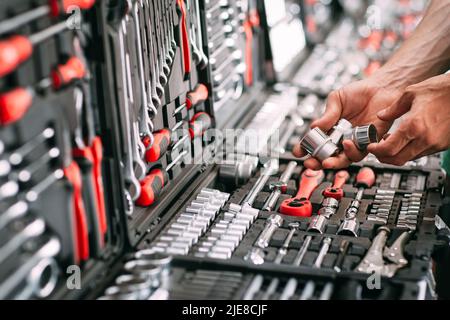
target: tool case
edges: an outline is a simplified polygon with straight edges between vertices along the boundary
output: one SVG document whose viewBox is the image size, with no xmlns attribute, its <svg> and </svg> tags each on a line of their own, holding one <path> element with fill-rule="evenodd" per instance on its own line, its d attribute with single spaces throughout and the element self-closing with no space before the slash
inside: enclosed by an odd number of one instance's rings
<svg viewBox="0 0 450 320">
<path fill-rule="evenodd" d="M 357 46 L 358 34 L 352 34 L 344 44 L 335 39 L 363 21 L 366 7 L 351 11 L 343 1 L 284 1 L 160 0 L 47 1 L 16 0 L 0 3 L 0 60 L 18 41 L 32 52 L 21 47 L 15 66 L 0 68 L 1 127 L 0 132 L 0 222 L 1 236 L 0 299 L 285 299 L 431 299 L 448 296 L 448 281 L 444 272 L 448 257 L 448 202 L 444 189 L 445 175 L 440 171 L 438 157 L 432 156 L 398 167 L 382 164 L 370 157 L 349 167 L 340 205 L 321 234 L 307 229 L 325 199 L 324 190 L 332 186 L 335 172 L 327 171 L 323 180 L 311 195 L 312 217 L 281 216 L 278 211 L 282 202 L 296 196 L 303 169 L 301 160 L 295 158 L 290 151 L 308 129 L 311 121 L 322 113 L 326 95 L 337 86 L 368 75 L 389 53 L 371 54 Z M 387 247 L 403 236 L 404 257 L 409 261 L 392 276 L 378 276 L 356 271 L 384 226 L 389 228 Z M 362 167 L 371 167 L 376 175 L 376 184 L 364 190 L 357 216 L 359 228 L 356 236 L 336 234 L 357 191 L 356 176 Z M 262 210 L 275 184 L 293 160 L 297 165 L 271 211 Z M 342 72 L 336 62 L 341 53 L 357 49 L 356 71 Z M 283 219 L 263 248 L 254 248 L 273 214 Z M 225 140 L 213 130 L 238 129 L 237 135 Z M 379 206 L 387 190 L 391 201 L 387 214 Z M 280 34 L 293 33 L 292 43 L 280 43 Z M 198 219 L 187 231 L 180 224 L 194 217 Z M 251 190 L 270 171 L 259 191 L 254 195 Z M 29 22 L 15 25 L 9 20 L 20 16 Z M 407 209 L 416 205 L 411 199 L 420 201 L 413 218 Z M 310 242 L 299 263 L 297 258 L 306 240 Z M 253 132 L 257 132 L 257 143 L 247 143 Z M 241 174 L 240 162 L 247 164 L 246 174 Z M 419 17 L 419 11 L 403 13 Z M 329 250 L 320 254 L 326 241 Z M 224 251 L 220 241 L 230 246 Z M 136 268 L 142 272 L 134 278 Z"/>
</svg>

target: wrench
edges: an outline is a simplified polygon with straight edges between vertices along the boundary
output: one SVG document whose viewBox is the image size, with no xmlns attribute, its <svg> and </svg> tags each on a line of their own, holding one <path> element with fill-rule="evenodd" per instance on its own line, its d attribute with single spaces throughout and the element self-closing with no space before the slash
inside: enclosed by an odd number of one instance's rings
<svg viewBox="0 0 450 320">
<path fill-rule="evenodd" d="M 132 129 L 130 125 L 131 121 L 129 111 L 129 106 L 127 96 L 128 96 L 127 91 L 128 90 L 127 83 L 125 76 L 126 73 L 125 58 L 124 36 L 122 27 L 118 35 L 119 44 L 120 60 L 115 63 L 121 67 L 122 74 L 121 81 L 122 79 L 123 96 L 123 100 L 121 105 L 123 105 L 123 109 L 121 112 L 125 118 L 123 122 L 125 125 L 123 129 L 125 134 L 125 143 L 126 147 L 125 156 L 126 161 L 124 165 L 124 169 L 125 180 L 129 186 L 130 196 L 134 202 L 139 196 L 141 191 L 141 187 L 139 182 L 134 172 L 133 165 L 133 147 L 131 135 L 132 135 Z"/>
<path fill-rule="evenodd" d="M 28 277 L 33 269 L 42 259 L 55 257 L 59 252 L 61 248 L 61 244 L 57 238 L 51 238 L 25 261 L 20 266 L 15 272 L 4 281 L 0 285 L 0 299 L 5 299 L 22 281 Z"/>
</svg>

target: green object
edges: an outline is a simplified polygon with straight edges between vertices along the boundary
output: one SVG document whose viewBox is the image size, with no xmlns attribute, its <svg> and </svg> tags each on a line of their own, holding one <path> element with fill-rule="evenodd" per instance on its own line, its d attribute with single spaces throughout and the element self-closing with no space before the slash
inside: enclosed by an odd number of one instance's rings
<svg viewBox="0 0 450 320">
<path fill-rule="evenodd" d="M 442 156 L 442 168 L 446 171 L 447 175 L 450 175 L 450 150 L 448 150 L 444 152 Z"/>
</svg>

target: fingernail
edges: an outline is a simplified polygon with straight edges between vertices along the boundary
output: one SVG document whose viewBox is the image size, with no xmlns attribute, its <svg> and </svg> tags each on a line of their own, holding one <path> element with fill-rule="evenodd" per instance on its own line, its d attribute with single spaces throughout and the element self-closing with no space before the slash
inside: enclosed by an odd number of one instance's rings
<svg viewBox="0 0 450 320">
<path fill-rule="evenodd" d="M 386 109 L 382 109 L 384 110 L 379 111 L 377 114 L 378 117 L 382 117 L 386 115 L 387 112 Z"/>
</svg>

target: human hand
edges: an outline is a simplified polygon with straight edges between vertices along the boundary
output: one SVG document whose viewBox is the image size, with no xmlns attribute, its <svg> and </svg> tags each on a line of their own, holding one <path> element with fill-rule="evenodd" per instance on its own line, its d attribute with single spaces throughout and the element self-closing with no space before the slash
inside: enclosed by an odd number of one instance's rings
<svg viewBox="0 0 450 320">
<path fill-rule="evenodd" d="M 401 96 L 403 87 L 399 84 L 391 83 L 379 73 L 370 78 L 350 84 L 338 90 L 331 93 L 328 97 L 326 111 L 322 117 L 311 124 L 311 128 L 318 127 L 327 133 L 342 117 L 351 122 L 353 126 L 372 124 L 376 126 L 379 136 L 383 136 L 388 131 L 394 120 L 385 121 L 377 117 L 377 113 L 396 102 Z M 346 140 L 342 142 L 344 150 L 338 156 L 328 158 L 321 163 L 317 160 L 313 158 L 307 159 L 304 163 L 306 167 L 315 170 L 322 168 L 335 169 L 349 166 L 353 162 L 357 162 L 363 159 L 367 154 L 366 152 L 361 152 L 351 140 Z M 306 153 L 299 144 L 294 147 L 293 154 L 298 157 L 304 157 Z"/>
<path fill-rule="evenodd" d="M 450 75 L 440 75 L 407 87 L 398 102 L 386 109 L 379 112 L 378 117 L 381 121 L 390 122 L 399 117 L 406 114 L 405 118 L 393 134 L 378 143 L 369 145 L 368 151 L 372 153 L 382 162 L 399 166 L 403 165 L 408 161 L 441 151 L 448 149 L 450 146 Z"/>
</svg>

